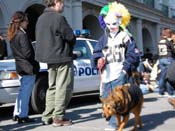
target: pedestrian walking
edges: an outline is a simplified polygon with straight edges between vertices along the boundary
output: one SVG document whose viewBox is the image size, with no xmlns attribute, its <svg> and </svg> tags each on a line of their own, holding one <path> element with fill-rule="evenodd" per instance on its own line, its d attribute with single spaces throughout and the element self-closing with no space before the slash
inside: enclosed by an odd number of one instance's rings
<svg viewBox="0 0 175 131">
<path fill-rule="evenodd" d="M 25 30 L 27 29 L 28 21 L 27 15 L 23 12 L 22 11 L 18 11 L 13 14 L 13 15 L 10 22 L 7 33 L 7 37 L 10 42 L 10 46 L 12 50 L 12 52 L 16 62 L 16 70 L 19 75 L 20 81 L 21 86 L 20 87 L 18 97 L 17 97 L 14 109 L 13 115 L 13 119 L 14 121 L 18 121 L 18 123 L 33 122 L 34 120 L 28 117 L 29 107 L 29 102 L 32 90 L 34 86 L 36 75 L 39 71 L 39 64 L 36 60 L 35 62 L 34 50 L 27 34 Z"/>
<path fill-rule="evenodd" d="M 92 61 L 96 67 L 100 70 L 101 74 L 101 80 L 103 84 L 102 98 L 106 98 L 109 94 L 116 86 L 125 84 L 128 80 L 129 76 L 130 76 L 133 69 L 135 68 L 136 71 L 136 65 L 138 65 L 139 59 L 139 53 L 134 40 L 130 33 L 127 31 L 126 27 L 129 23 L 130 19 L 130 14 L 126 8 L 125 6 L 120 3 L 114 2 L 113 2 L 101 8 L 99 19 L 101 25 L 104 29 L 104 34 L 100 37 L 99 42 L 95 48 L 94 51 Z M 114 116 L 112 116 L 109 121 L 109 125 L 105 129 L 105 130 L 116 131 L 117 129 L 117 125 L 116 120 Z"/>
<path fill-rule="evenodd" d="M 43 126 L 44 125 L 52 124 L 54 126 L 60 126 L 71 125 L 72 123 L 71 119 L 65 118 L 66 109 L 70 101 L 72 96 L 74 79 L 73 68 L 73 47 L 75 43 L 75 37 L 71 28 L 62 14 L 64 6 L 64 0 L 44 0 L 47 7 L 39 18 L 36 24 L 36 57 L 35 57 L 37 61 L 47 63 L 48 67 L 48 78 L 49 88 L 47 89 L 46 98 L 45 110 L 42 115 Z"/>
<path fill-rule="evenodd" d="M 169 96 L 173 96 L 174 94 L 174 90 L 171 84 L 167 81 L 166 76 L 167 70 L 169 66 L 173 61 L 172 47 L 172 43 L 173 44 L 171 40 L 172 40 L 171 37 L 171 29 L 169 28 L 164 28 L 161 33 L 161 38 L 159 42 L 158 43 L 158 48 L 159 64 L 160 71 L 159 82 L 158 86 L 159 88 L 159 96 L 164 96 L 166 95 L 165 92 L 169 92 L 168 93 Z"/>
</svg>

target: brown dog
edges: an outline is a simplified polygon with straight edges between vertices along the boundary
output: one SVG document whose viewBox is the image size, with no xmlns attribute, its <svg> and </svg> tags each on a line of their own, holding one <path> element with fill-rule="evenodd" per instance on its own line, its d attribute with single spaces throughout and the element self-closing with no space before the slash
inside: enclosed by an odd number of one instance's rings
<svg viewBox="0 0 175 131">
<path fill-rule="evenodd" d="M 107 119 L 114 115 L 116 116 L 116 119 L 118 123 L 118 131 L 122 131 L 124 127 L 128 121 L 130 112 L 134 112 L 133 113 L 135 117 L 135 122 L 134 127 L 132 130 L 132 131 L 136 131 L 138 124 L 142 129 L 142 124 L 140 116 L 141 111 L 144 99 L 143 96 L 142 92 L 137 84 L 129 85 L 131 84 L 125 84 L 127 85 L 118 86 L 111 92 L 107 98 L 100 98 L 102 102 L 103 114 L 103 116 Z M 121 118 L 123 118 L 123 119 L 121 122 Z"/>
</svg>

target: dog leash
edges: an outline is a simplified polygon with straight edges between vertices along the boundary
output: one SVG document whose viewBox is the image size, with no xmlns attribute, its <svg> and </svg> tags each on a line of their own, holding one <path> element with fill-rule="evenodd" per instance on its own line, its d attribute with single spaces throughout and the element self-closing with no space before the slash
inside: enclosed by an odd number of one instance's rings
<svg viewBox="0 0 175 131">
<path fill-rule="evenodd" d="M 102 71 L 104 67 L 105 61 L 103 58 L 101 58 L 98 60 L 99 64 L 98 62 L 98 67 L 100 78 L 100 88 L 99 86 L 100 90 L 100 95 L 101 97 L 103 93 L 103 89 L 102 76 Z"/>
<path fill-rule="evenodd" d="M 102 76 L 102 72 L 100 68 L 99 70 L 100 82 L 100 88 L 99 86 L 100 90 L 100 95 L 101 97 L 103 93 L 103 89 Z"/>
</svg>

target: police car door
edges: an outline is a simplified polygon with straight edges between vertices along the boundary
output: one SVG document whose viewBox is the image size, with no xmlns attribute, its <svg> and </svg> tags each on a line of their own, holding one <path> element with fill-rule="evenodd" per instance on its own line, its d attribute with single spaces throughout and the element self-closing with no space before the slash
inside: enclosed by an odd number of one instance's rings
<svg viewBox="0 0 175 131">
<path fill-rule="evenodd" d="M 99 78 L 97 69 L 91 67 L 90 59 L 92 54 L 92 52 L 89 46 L 89 45 L 85 39 L 80 39 L 76 41 L 76 44 L 74 48 L 74 51 L 80 51 L 82 55 L 75 60 L 74 61 L 74 74 L 75 78 L 74 83 L 74 93 L 91 93 L 99 91 Z"/>
</svg>

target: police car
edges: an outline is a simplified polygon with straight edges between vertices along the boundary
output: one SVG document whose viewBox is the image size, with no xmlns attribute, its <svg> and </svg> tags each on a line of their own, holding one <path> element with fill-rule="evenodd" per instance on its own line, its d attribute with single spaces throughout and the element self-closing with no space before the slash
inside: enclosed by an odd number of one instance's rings
<svg viewBox="0 0 175 131">
<path fill-rule="evenodd" d="M 98 94 L 99 92 L 99 88 L 100 82 L 99 78 L 98 71 L 96 68 L 92 68 L 90 59 L 93 52 L 93 49 L 97 42 L 98 41 L 94 40 L 86 38 L 77 38 L 73 53 L 77 55 L 77 57 L 74 61 L 74 92 L 73 90 L 74 96 L 87 95 Z M 6 60 L 0 60 L 0 104 L 13 103 L 14 103 L 17 96 L 20 85 L 19 78 L 15 70 L 15 60 L 13 59 L 8 59 Z M 41 66 L 40 73 L 37 75 L 35 85 L 33 89 L 31 97 L 31 101 L 30 103 L 32 108 L 34 112 L 40 113 L 44 111 L 45 101 L 46 91 L 48 87 L 48 79 L 47 64 L 43 63 L 40 63 L 40 68 Z"/>
</svg>

